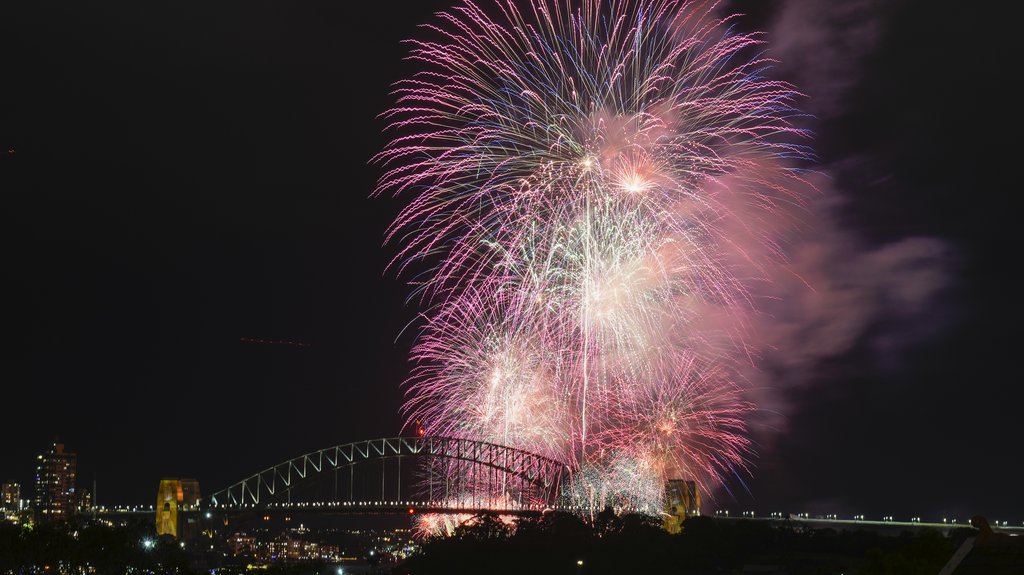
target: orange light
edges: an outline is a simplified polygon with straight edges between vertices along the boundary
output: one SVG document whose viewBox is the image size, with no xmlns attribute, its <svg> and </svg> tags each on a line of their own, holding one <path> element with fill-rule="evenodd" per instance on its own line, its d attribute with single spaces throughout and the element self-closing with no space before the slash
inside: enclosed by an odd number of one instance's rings
<svg viewBox="0 0 1024 575">
<path fill-rule="evenodd" d="M 410 507 L 409 509 L 408 507 L 408 513 L 409 515 L 413 515 L 415 512 L 414 508 Z"/>
</svg>

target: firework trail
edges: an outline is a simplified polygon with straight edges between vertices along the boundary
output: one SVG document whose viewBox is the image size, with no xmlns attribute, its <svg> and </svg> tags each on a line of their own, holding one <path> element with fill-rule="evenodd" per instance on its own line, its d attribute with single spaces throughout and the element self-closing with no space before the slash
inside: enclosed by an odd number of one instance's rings
<svg viewBox="0 0 1024 575">
<path fill-rule="evenodd" d="M 735 32 L 714 3 L 672 0 L 497 0 L 463 3 L 440 15 L 411 46 L 410 56 L 423 70 L 395 86 L 396 105 L 384 114 L 394 137 L 374 160 L 384 167 L 376 192 L 407 198 L 387 237 L 401 246 L 391 266 L 410 275 L 415 295 L 426 308 L 424 325 L 412 352 L 416 367 L 407 385 L 406 417 L 424 422 L 427 433 L 464 437 L 513 446 L 563 461 L 574 470 L 573 493 L 580 504 L 658 508 L 665 478 L 695 479 L 706 492 L 744 466 L 750 447 L 743 418 L 754 407 L 745 400 L 738 365 L 753 361 L 746 330 L 758 296 L 751 288 L 765 279 L 761 260 L 781 258 L 773 213 L 802 201 L 804 185 L 794 165 L 810 155 L 793 121 L 797 94 L 791 86 L 764 76 L 771 66 L 759 34 Z"/>
<path fill-rule="evenodd" d="M 428 513 L 418 515 L 414 517 L 412 530 L 414 537 L 423 541 L 437 536 L 448 537 L 456 535 L 460 528 L 476 525 L 480 522 L 482 516 L 467 514 L 446 514 Z M 509 531 L 514 532 L 517 526 L 514 516 L 500 515 L 495 518 Z"/>
</svg>

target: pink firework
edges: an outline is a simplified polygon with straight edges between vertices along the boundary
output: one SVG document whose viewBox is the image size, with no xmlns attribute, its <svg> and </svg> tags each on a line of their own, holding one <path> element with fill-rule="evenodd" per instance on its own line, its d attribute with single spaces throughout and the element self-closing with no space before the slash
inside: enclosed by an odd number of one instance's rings
<svg viewBox="0 0 1024 575">
<path fill-rule="evenodd" d="M 752 357 L 745 327 L 755 307 L 760 258 L 778 258 L 773 214 L 781 205 L 800 204 L 805 185 L 789 163 L 807 158 L 803 132 L 792 125 L 797 95 L 791 86 L 764 76 L 770 65 L 760 35 L 732 32 L 729 17 L 718 17 L 716 3 L 673 0 L 494 1 L 485 3 L 464 2 L 425 27 L 424 40 L 413 40 L 410 56 L 423 70 L 395 86 L 396 105 L 384 114 L 395 137 L 375 159 L 384 169 L 377 191 L 409 198 L 387 237 L 402 244 L 394 264 L 400 270 L 424 262 L 430 270 L 411 281 L 428 312 L 412 356 L 417 366 L 407 386 L 406 418 L 424 422 L 427 432 L 505 444 L 561 460 L 575 471 L 581 486 L 577 501 L 589 506 L 622 500 L 637 508 L 657 508 L 666 478 L 696 479 L 707 491 L 744 466 L 749 449 L 744 416 L 754 408 L 746 401 L 738 368 Z"/>
</svg>

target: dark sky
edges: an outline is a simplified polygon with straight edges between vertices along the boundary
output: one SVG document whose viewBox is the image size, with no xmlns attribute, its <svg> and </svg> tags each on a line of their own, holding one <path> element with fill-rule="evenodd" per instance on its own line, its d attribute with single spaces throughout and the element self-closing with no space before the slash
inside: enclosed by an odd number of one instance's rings
<svg viewBox="0 0 1024 575">
<path fill-rule="evenodd" d="M 402 282 L 383 270 L 394 249 L 380 246 L 384 230 L 398 207 L 394 201 L 368 198 L 379 171 L 366 162 L 383 143 L 378 115 L 388 105 L 388 85 L 408 71 L 401 42 L 446 1 L 189 4 L 11 4 L 0 24 L 5 45 L 0 120 L 4 308 L 0 411 L 0 478 L 30 483 L 34 457 L 58 436 L 79 454 L 81 478 L 98 477 L 101 502 L 148 503 L 161 476 L 195 476 L 207 493 L 278 461 L 334 443 L 395 434 L 410 337 L 398 334 L 415 315 Z M 1024 521 L 1017 353 L 1020 314 L 1011 274 L 1014 255 L 1008 191 L 980 184 L 982 147 L 973 144 L 987 111 L 979 106 L 964 15 L 927 2 L 886 4 L 854 0 L 849 8 L 868 13 L 875 42 L 856 63 L 841 105 L 815 120 L 816 148 L 846 200 L 837 218 L 869 247 L 920 235 L 948 246 L 950 282 L 917 320 L 939 324 L 882 362 L 870 348 L 870 332 L 893 327 L 869 325 L 861 341 L 815 365 L 813 381 L 787 390 L 786 430 L 760 448 L 747 496 L 736 482 L 734 509 L 940 516 L 981 512 L 992 518 Z M 772 29 L 784 2 L 738 3 L 748 15 L 740 26 Z M 309 347 L 242 343 L 241 337 L 305 342 Z"/>
</svg>

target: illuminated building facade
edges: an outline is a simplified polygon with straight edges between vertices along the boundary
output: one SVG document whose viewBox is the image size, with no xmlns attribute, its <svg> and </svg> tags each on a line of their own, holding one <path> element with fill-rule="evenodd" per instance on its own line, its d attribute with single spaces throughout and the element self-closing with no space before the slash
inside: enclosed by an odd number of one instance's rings
<svg viewBox="0 0 1024 575">
<path fill-rule="evenodd" d="M 92 510 L 93 502 L 91 493 L 86 489 L 77 489 L 76 496 L 73 501 L 73 508 L 80 513 L 86 513 Z"/>
<path fill-rule="evenodd" d="M 200 498 L 199 482 L 194 479 L 162 479 L 158 491 L 156 510 L 156 530 L 158 535 L 170 535 L 176 538 L 183 535 L 179 512 L 184 511 L 194 511 L 198 509 Z M 194 523 L 194 518 L 190 518 L 189 523 Z"/>
<path fill-rule="evenodd" d="M 665 499 L 666 509 L 666 515 L 664 525 L 665 529 L 671 533 L 677 533 L 681 531 L 683 523 L 687 517 L 700 515 L 700 496 L 698 487 L 695 481 L 677 479 L 666 482 L 666 495 Z"/>
<path fill-rule="evenodd" d="M 17 522 L 23 507 L 21 499 L 21 493 L 20 484 L 11 481 L 3 484 L 0 488 L 0 520 L 5 520 Z"/>
<path fill-rule="evenodd" d="M 20 484 L 13 482 L 8 482 L 0 486 L 0 510 L 12 512 L 21 511 L 21 491 Z"/>
<path fill-rule="evenodd" d="M 75 488 L 77 467 L 77 454 L 66 452 L 64 444 L 55 442 L 48 452 L 38 456 L 37 463 L 35 502 L 35 510 L 37 521 L 41 523 L 55 523 L 66 521 L 74 511 L 76 500 Z"/>
<path fill-rule="evenodd" d="M 334 559 L 338 557 L 339 551 L 337 546 L 327 545 L 291 537 L 287 535 L 282 535 L 268 543 L 265 558 L 271 560 L 287 560 L 296 561 L 324 559 Z"/>
<path fill-rule="evenodd" d="M 227 543 L 232 555 L 236 557 L 243 555 L 253 556 L 257 548 L 257 541 L 255 537 L 244 533 L 235 533 L 228 538 Z"/>
</svg>

